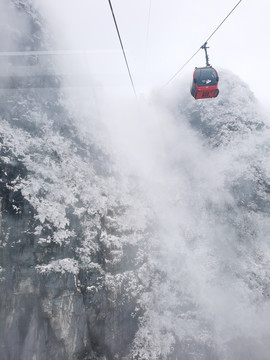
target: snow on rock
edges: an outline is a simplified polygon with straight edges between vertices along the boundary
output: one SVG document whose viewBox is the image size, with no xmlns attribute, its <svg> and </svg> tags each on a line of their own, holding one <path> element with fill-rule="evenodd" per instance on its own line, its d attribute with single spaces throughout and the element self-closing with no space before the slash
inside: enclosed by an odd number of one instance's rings
<svg viewBox="0 0 270 360">
<path fill-rule="evenodd" d="M 66 272 L 71 273 L 77 276 L 79 272 L 78 261 L 71 259 L 65 258 L 67 259 L 63 259 L 54 261 L 47 265 L 40 265 L 36 266 L 36 270 L 40 273 L 43 274 L 47 274 L 51 272 L 61 273 L 63 274 Z"/>
</svg>

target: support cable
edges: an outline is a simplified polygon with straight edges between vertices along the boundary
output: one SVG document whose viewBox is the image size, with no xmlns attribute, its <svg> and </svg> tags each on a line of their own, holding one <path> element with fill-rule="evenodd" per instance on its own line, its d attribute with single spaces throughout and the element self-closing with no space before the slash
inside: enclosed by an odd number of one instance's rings
<svg viewBox="0 0 270 360">
<path fill-rule="evenodd" d="M 149 5 L 148 14 L 147 27 L 146 42 L 146 46 L 148 49 L 149 35 L 150 22 L 151 10 L 151 0 L 149 0 Z"/>
<path fill-rule="evenodd" d="M 122 49 L 122 51 L 125 61 L 129 76 L 131 83 L 136 99 L 138 99 L 134 84 L 131 73 L 127 59 L 124 47 L 122 42 L 120 32 L 117 23 L 116 19 L 111 2 L 112 1 L 108 0 L 111 11 L 115 26 L 118 36 L 119 41 Z"/>
<path fill-rule="evenodd" d="M 175 74 L 168 80 L 166 84 L 163 85 L 163 87 L 166 87 L 180 72 L 197 54 L 201 49 L 204 45 L 203 46 L 199 46 L 201 47 L 189 58 Z M 204 43 L 205 44 L 210 40 L 210 39 L 217 31 L 227 19 L 241 2 L 243 0 L 239 0 L 238 2 L 228 14 L 223 20 L 211 34 Z"/>
<path fill-rule="evenodd" d="M 78 54 L 79 55 L 90 54 L 94 54 L 102 52 L 105 53 L 109 53 L 118 52 L 118 50 L 111 49 L 109 50 L 102 50 L 98 49 L 96 50 L 42 50 L 34 51 L 36 50 L 24 51 L 0 51 L 0 57 L 22 56 L 37 56 L 58 55 L 74 55 Z"/>
</svg>

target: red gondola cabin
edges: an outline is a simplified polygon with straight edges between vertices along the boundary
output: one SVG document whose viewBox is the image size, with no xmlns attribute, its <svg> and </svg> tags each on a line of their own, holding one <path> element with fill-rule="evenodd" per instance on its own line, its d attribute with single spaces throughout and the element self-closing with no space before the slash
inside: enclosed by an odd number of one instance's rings
<svg viewBox="0 0 270 360">
<path fill-rule="evenodd" d="M 211 66 L 207 66 L 205 67 L 195 68 L 193 75 L 193 79 L 191 89 L 191 95 L 196 99 L 214 98 L 218 96 L 219 92 L 218 87 L 218 83 L 219 79 L 217 71 Z"/>
</svg>

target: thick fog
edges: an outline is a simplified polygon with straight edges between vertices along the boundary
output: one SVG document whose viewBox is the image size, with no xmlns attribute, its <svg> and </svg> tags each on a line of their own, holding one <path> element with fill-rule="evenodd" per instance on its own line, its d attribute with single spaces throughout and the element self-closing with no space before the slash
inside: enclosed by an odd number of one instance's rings
<svg viewBox="0 0 270 360">
<path fill-rule="evenodd" d="M 269 253 L 267 246 L 269 231 L 269 204 L 267 179 L 269 175 L 269 131 L 267 127 L 258 133 L 248 128 L 248 121 L 254 121 L 254 129 L 261 126 L 263 115 L 255 110 L 258 105 L 247 86 L 234 75 L 227 71 L 222 71 L 224 82 L 220 84 L 220 99 L 195 105 L 187 90 L 189 84 L 185 79 L 177 84 L 167 95 L 164 91 L 147 101 L 131 104 L 114 101 L 112 106 L 109 100 L 103 107 L 102 120 L 111 137 L 113 153 L 117 154 L 117 163 L 122 174 L 136 177 L 155 221 L 156 239 L 151 243 L 149 256 L 154 271 L 159 272 L 151 293 L 143 302 L 146 311 L 135 341 L 135 350 L 144 358 L 158 358 L 160 353 L 169 358 L 176 338 L 184 343 L 174 352 L 187 359 L 214 358 L 213 345 L 219 359 L 244 358 L 256 358 L 267 359 L 269 350 L 268 337 L 270 329 L 267 320 L 269 310 L 268 291 L 263 284 L 269 278 Z M 230 130 L 230 124 L 220 132 L 214 132 L 214 136 L 203 137 L 198 126 L 192 126 L 188 120 L 188 109 L 194 108 L 205 117 L 205 123 L 213 121 L 218 123 L 229 120 L 236 132 Z M 237 89 L 230 96 L 231 87 L 234 82 Z M 244 118 L 241 124 L 240 115 Z"/>
<path fill-rule="evenodd" d="M 125 72 L 123 58 L 108 42 L 106 49 L 98 49 L 99 43 L 94 53 L 53 56 L 52 60 L 56 72 L 79 74 L 85 74 L 90 80 L 90 86 L 81 88 L 75 87 L 63 87 L 61 100 L 63 105 L 73 117 L 81 139 L 91 138 L 108 156 L 106 166 L 119 182 L 119 192 L 128 193 L 130 198 L 129 209 L 135 235 L 140 232 L 140 225 L 147 222 L 151 236 L 144 235 L 144 241 L 147 245 L 147 270 L 141 275 L 145 290 L 140 296 L 138 304 L 142 310 L 137 331 L 126 359 L 216 359 L 225 360 L 268 359 L 270 350 L 269 294 L 270 256 L 268 243 L 270 234 L 269 212 L 270 167 L 268 118 L 247 85 L 229 70 L 220 69 L 220 96 L 216 99 L 196 101 L 189 94 L 190 79 L 185 76 L 179 78 L 168 88 L 156 89 L 148 96 L 140 95 L 138 101 L 133 97 L 132 90 L 122 76 L 118 83 L 114 71 L 114 63 L 118 72 Z M 63 14 L 63 2 L 37 0 L 38 8 L 44 18 L 53 46 L 58 49 L 89 50 L 88 39 L 95 23 L 97 31 L 102 31 L 102 23 L 91 16 L 91 1 L 74 2 L 68 0 Z M 112 197 L 122 196 L 111 193 Z"/>
</svg>

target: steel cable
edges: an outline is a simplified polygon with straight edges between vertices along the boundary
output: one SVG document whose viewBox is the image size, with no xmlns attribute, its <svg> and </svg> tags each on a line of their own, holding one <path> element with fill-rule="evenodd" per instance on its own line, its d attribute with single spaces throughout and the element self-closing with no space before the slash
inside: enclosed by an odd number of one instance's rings
<svg viewBox="0 0 270 360">
<path fill-rule="evenodd" d="M 129 76 L 134 93 L 136 98 L 137 98 L 137 95 L 134 84 L 130 69 L 126 55 L 124 47 L 122 42 L 120 32 L 117 23 L 116 19 L 111 2 L 112 1 L 108 0 L 111 11 L 115 26 L 118 36 L 119 41 L 121 46 L 122 51 L 125 61 Z"/>
<path fill-rule="evenodd" d="M 201 49 L 201 47 L 188 59 L 176 73 L 162 86 L 165 87 L 180 73 L 180 72 L 193 58 Z M 227 19 L 241 2 L 243 0 L 240 0 L 233 8 L 223 20 L 211 34 L 204 43 L 207 43 L 210 39 L 217 31 Z"/>
</svg>

